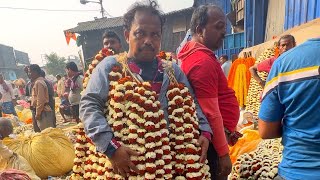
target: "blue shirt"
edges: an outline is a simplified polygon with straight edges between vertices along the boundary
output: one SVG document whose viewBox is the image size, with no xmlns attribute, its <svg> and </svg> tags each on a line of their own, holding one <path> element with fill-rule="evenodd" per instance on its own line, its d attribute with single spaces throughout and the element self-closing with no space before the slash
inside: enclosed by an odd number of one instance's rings
<svg viewBox="0 0 320 180">
<path fill-rule="evenodd" d="M 320 77 L 319 73 L 320 59 L 320 38 L 309 40 L 297 47 L 290 50 L 279 57 L 274 63 L 269 74 L 263 95 L 263 98 L 259 114 L 259 118 L 267 122 L 271 122 L 282 121 L 282 143 L 284 147 L 282 161 L 279 166 L 279 175 L 288 180 L 298 180 L 305 179 L 320 180 Z"/>
<path fill-rule="evenodd" d="M 115 56 L 106 57 L 102 62 L 101 61 L 91 75 L 91 78 L 85 91 L 81 98 L 80 105 L 80 117 L 83 121 L 85 130 L 87 134 L 92 140 L 95 144 L 99 152 L 105 153 L 108 157 L 112 156 L 116 149 L 111 142 L 111 141 L 114 136 L 113 132 L 111 128 L 107 122 L 104 112 L 105 105 L 109 92 L 109 80 L 108 76 L 111 71 L 112 67 L 116 65 L 120 65 L 116 60 Z M 161 109 L 164 111 L 165 119 L 168 120 L 168 101 L 166 95 L 169 84 L 169 77 L 164 72 L 163 76 L 163 80 L 159 96 L 159 100 L 161 105 Z M 201 110 L 196 100 L 196 107 L 197 115 L 199 119 L 199 124 L 200 130 L 212 133 L 211 129 L 207 120 Z M 191 87 L 186 77 L 177 65 L 173 63 L 174 73 L 176 78 L 178 82 L 184 83 L 189 89 L 192 94 L 193 94 Z"/>
</svg>

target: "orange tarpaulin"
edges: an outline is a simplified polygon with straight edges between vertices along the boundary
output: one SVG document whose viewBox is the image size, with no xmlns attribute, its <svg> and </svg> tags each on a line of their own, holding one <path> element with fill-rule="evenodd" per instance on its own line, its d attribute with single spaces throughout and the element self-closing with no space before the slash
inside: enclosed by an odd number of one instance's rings
<svg viewBox="0 0 320 180">
<path fill-rule="evenodd" d="M 76 35 L 74 34 L 76 33 L 66 32 L 65 31 L 65 36 L 67 44 L 69 45 L 70 39 L 72 39 L 76 41 L 77 39 Z"/>
</svg>

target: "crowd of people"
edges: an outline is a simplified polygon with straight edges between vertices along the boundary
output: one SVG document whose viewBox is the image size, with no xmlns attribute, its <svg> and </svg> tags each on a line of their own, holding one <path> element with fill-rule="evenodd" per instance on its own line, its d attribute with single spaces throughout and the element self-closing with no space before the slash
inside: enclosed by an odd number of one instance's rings
<svg viewBox="0 0 320 180">
<path fill-rule="evenodd" d="M 58 96 L 61 102 L 59 109 L 61 115 L 65 122 L 68 122 L 66 116 L 71 117 L 71 122 L 73 121 L 79 124 L 79 111 L 80 93 L 82 90 L 82 74 L 78 69 L 77 65 L 73 62 L 68 62 L 65 68 L 66 74 L 62 79 L 61 75 L 56 75 L 57 81 L 53 82 L 45 78 L 46 76 L 45 72 L 36 64 L 32 64 L 23 68 L 29 80 L 25 85 L 21 85 L 19 89 L 9 82 L 4 80 L 3 74 L 0 74 L 0 89 L 1 109 L 0 117 L 3 114 L 10 114 L 17 116 L 15 106 L 18 105 L 17 101 L 25 101 L 29 103 L 32 114 L 32 123 L 35 132 L 40 132 L 49 127 L 56 127 L 57 125 L 55 104 L 55 97 Z"/>
<path fill-rule="evenodd" d="M 320 107 L 320 39 L 312 39 L 296 47 L 296 42 L 294 36 L 286 35 L 279 38 L 278 45 L 281 55 L 264 61 L 250 68 L 250 72 L 254 78 L 264 89 L 259 117 L 259 130 L 261 137 L 266 139 L 282 137 L 282 141 L 284 146 L 283 159 L 279 167 L 279 174 L 275 179 L 320 179 L 320 120 L 318 115 Z M 240 113 L 239 106 L 233 90 L 228 87 L 227 79 L 231 65 L 236 56 L 229 60 L 227 55 L 223 55 L 218 59 L 213 52 L 221 47 L 226 33 L 226 15 L 218 6 L 206 5 L 195 9 L 191 19 L 190 28 L 185 39 L 176 51 L 180 64 L 173 64 L 174 78 L 188 87 L 197 105 L 196 109 L 199 120 L 200 136 L 198 140 L 202 150 L 201 158 L 208 158 L 212 179 L 221 180 L 226 180 L 232 169 L 229 153 L 229 147 L 235 143 L 239 135 L 236 130 Z M 56 92 L 61 101 L 59 110 L 65 122 L 67 122 L 66 116 L 71 116 L 73 121 L 78 123 L 82 120 L 86 132 L 100 152 L 105 154 L 111 161 L 114 171 L 125 177 L 132 171 L 139 173 L 138 168 L 131 161 L 129 157 L 140 154 L 116 140 L 114 132 L 106 120 L 104 109 L 110 93 L 110 81 L 109 74 L 118 63 L 117 56 L 109 56 L 99 63 L 82 95 L 82 74 L 75 63 L 70 62 L 65 66 L 67 76 L 57 75 Z M 129 45 L 129 49 L 126 55 L 128 67 L 134 73 L 129 73 L 132 78 L 150 82 L 153 91 L 157 93 L 162 109 L 165 113 L 165 119 L 168 120 L 168 102 L 165 97 L 168 91 L 169 79 L 162 67 L 162 62 L 158 56 L 160 48 L 163 24 L 162 15 L 154 2 L 149 5 L 136 3 L 124 16 L 124 31 L 125 39 Z M 35 131 L 39 132 L 49 127 L 56 127 L 56 122 L 54 96 L 54 86 L 48 81 L 38 65 L 32 64 L 25 69 L 30 80 L 26 85 L 25 95 L 30 102 L 33 116 L 33 126 Z M 2 108 L 2 112 L 8 114 L 16 114 L 14 107 L 14 100 L 20 95 L 14 92 L 13 87 L 5 82 L 0 73 L 0 88 Z M 102 37 L 103 47 L 110 49 L 116 54 L 123 52 L 119 36 L 113 32 L 107 32 Z M 262 81 L 258 75 L 258 71 L 270 72 L 266 82 Z M 0 131 L 1 137 L 7 136 L 11 132 Z"/>
</svg>

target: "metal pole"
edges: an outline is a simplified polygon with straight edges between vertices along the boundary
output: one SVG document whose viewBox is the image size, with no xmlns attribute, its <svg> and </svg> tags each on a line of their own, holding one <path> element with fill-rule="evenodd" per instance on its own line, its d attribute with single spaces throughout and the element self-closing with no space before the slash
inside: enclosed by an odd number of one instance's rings
<svg viewBox="0 0 320 180">
<path fill-rule="evenodd" d="M 104 16 L 104 10 L 102 1 L 104 0 L 98 0 L 100 1 L 101 11 L 102 19 Z"/>
<path fill-rule="evenodd" d="M 82 66 L 83 76 L 85 73 L 86 66 L 82 56 L 82 51 L 80 50 L 79 49 L 78 53 L 80 60 L 80 62 Z"/>
</svg>

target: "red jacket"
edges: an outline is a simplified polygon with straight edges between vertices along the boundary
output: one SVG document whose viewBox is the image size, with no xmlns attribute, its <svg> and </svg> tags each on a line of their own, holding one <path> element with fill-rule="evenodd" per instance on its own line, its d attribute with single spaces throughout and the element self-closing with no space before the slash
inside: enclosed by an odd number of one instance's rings
<svg viewBox="0 0 320 180">
<path fill-rule="evenodd" d="M 209 122 L 214 134 L 213 145 L 220 156 L 225 155 L 228 151 L 228 146 L 224 132 L 224 127 L 233 132 L 235 129 L 239 119 L 239 106 L 233 90 L 228 87 L 227 80 L 221 68 L 220 64 L 217 60 L 213 52 L 202 44 L 191 41 L 190 40 L 181 50 L 177 57 L 182 61 L 181 68 L 186 75 L 193 89 L 201 107 Z"/>
</svg>

